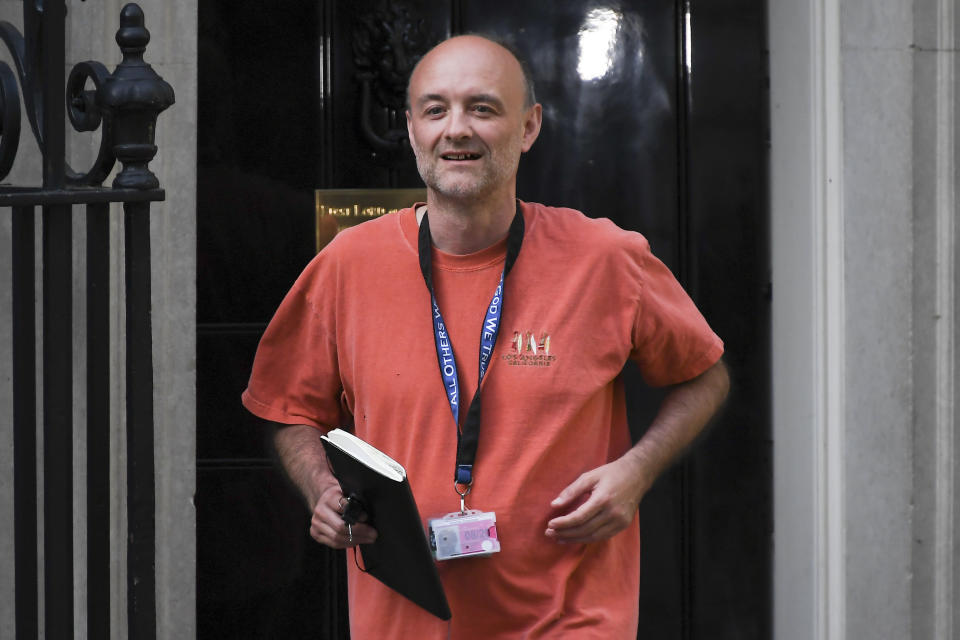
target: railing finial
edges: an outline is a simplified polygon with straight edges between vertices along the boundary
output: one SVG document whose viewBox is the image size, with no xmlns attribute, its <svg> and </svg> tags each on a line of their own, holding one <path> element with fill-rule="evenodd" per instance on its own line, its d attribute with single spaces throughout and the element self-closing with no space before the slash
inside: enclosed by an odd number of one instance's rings
<svg viewBox="0 0 960 640">
<path fill-rule="evenodd" d="M 123 7 L 120 16 L 120 27 L 116 34 L 116 41 L 123 53 L 124 59 L 122 64 L 137 61 L 142 62 L 142 56 L 150 39 L 150 33 L 144 26 L 144 14 L 141 8 L 132 2 Z"/>
<path fill-rule="evenodd" d="M 159 114 L 175 102 L 173 89 L 143 59 L 143 53 L 151 35 L 144 26 L 144 14 L 138 5 L 131 3 L 122 8 L 116 40 L 123 53 L 123 60 L 105 81 L 97 97 L 98 105 L 111 121 L 114 155 L 125 165 L 113 182 L 113 188 L 153 189 L 159 186 L 158 178 L 146 167 L 158 150 L 154 144 L 156 120 Z"/>
</svg>

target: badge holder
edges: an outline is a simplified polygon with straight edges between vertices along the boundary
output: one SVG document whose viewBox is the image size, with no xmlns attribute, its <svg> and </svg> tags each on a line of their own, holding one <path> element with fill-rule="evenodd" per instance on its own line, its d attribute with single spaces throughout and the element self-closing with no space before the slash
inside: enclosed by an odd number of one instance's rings
<svg viewBox="0 0 960 640">
<path fill-rule="evenodd" d="M 463 490 L 460 484 L 455 484 L 456 493 L 460 496 L 461 510 L 438 518 L 434 518 L 428 521 L 430 545 L 434 557 L 437 561 L 467 557 L 486 557 L 500 551 L 500 543 L 497 536 L 495 512 L 484 512 L 466 508 L 465 498 L 470 492 L 472 483 L 465 485 Z"/>
</svg>

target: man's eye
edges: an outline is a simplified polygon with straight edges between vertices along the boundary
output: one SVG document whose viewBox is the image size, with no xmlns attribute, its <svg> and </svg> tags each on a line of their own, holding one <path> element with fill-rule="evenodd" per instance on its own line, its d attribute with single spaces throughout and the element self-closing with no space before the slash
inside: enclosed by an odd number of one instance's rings
<svg viewBox="0 0 960 640">
<path fill-rule="evenodd" d="M 486 105 L 475 105 L 473 108 L 475 112 L 482 113 L 493 113 L 494 111 L 490 106 Z"/>
<path fill-rule="evenodd" d="M 438 105 L 436 106 L 428 107 L 425 111 L 426 114 L 432 116 L 439 115 L 443 113 L 443 108 Z"/>
</svg>

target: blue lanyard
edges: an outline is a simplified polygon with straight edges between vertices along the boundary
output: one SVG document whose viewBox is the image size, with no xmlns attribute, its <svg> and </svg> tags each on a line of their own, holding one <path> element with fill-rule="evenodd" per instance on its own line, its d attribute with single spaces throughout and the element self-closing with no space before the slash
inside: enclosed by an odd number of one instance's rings
<svg viewBox="0 0 960 640">
<path fill-rule="evenodd" d="M 446 329 L 434 292 L 431 290 L 431 298 L 436 348 L 441 374 L 455 422 L 459 425 L 460 410 L 458 372 L 455 360 L 452 343 Z M 502 293 L 504 278 L 503 273 L 486 313 L 482 330 L 479 357 L 479 367 L 478 386 L 483 380 L 499 331 L 502 306 Z"/>
<path fill-rule="evenodd" d="M 462 428 L 460 426 L 460 398 L 458 374 L 453 347 L 435 296 L 432 275 L 432 243 L 429 230 L 428 216 L 425 212 L 421 222 L 418 237 L 418 249 L 421 271 L 431 296 L 432 318 L 438 364 L 445 390 L 457 430 L 458 436 L 455 483 L 470 486 L 473 480 L 473 469 L 478 443 L 481 407 L 480 394 L 481 383 L 489 366 L 499 331 L 504 299 L 503 294 L 504 282 L 519 253 L 524 233 L 524 221 L 518 202 L 516 212 L 508 233 L 506 259 L 499 283 L 487 308 L 481 331 L 478 384 L 476 392 L 469 406 L 467 416 Z"/>
</svg>

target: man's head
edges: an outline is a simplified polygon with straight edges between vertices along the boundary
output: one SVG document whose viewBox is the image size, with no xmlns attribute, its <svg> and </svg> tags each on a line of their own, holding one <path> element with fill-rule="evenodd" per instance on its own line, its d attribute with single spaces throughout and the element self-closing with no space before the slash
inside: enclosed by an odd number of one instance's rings
<svg viewBox="0 0 960 640">
<path fill-rule="evenodd" d="M 524 108 L 529 108 L 537 103 L 535 91 L 535 85 L 532 73 L 529 66 L 520 56 L 512 44 L 503 41 L 496 38 L 478 34 L 469 34 L 469 36 L 486 40 L 503 48 L 511 55 L 519 66 L 523 75 L 524 87 Z M 408 79 L 406 99 L 408 110 L 410 106 L 410 83 Z M 462 36 L 455 36 L 447 40 L 453 40 Z M 437 46 L 444 44 L 444 42 L 440 42 Z"/>
<path fill-rule="evenodd" d="M 443 42 L 427 53 L 413 71 L 408 88 L 409 109 L 407 113 L 408 131 L 420 173 L 428 187 L 434 194 L 450 198 L 483 198 L 498 195 L 513 197 L 519 156 L 531 147 L 539 132 L 541 120 L 541 105 L 533 103 L 532 87 L 521 64 L 513 54 L 500 44 L 478 36 L 459 36 Z"/>
</svg>

